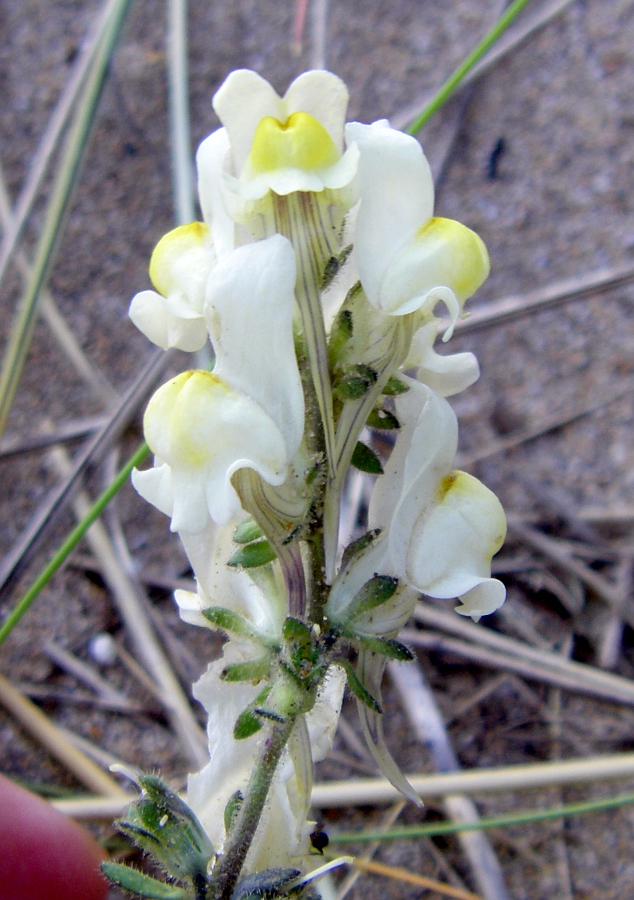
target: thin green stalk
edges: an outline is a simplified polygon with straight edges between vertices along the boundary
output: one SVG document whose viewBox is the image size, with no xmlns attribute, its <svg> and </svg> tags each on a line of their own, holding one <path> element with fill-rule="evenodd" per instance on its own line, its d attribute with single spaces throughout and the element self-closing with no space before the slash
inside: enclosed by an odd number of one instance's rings
<svg viewBox="0 0 634 900">
<path fill-rule="evenodd" d="M 456 69 L 424 109 L 405 130 L 408 134 L 416 135 L 429 120 L 446 102 L 469 71 L 501 36 L 524 7 L 528 4 L 529 0 L 514 0 L 483 39 Z"/>
<path fill-rule="evenodd" d="M 467 831 L 475 831 L 550 820 L 599 811 L 634 803 L 634 794 L 630 793 L 613 798 L 559 806 L 554 808 L 531 810 L 525 810 L 517 813 L 499 817 L 483 818 L 476 822 L 462 823 L 436 823 L 428 825 L 411 826 L 383 831 L 348 832 L 329 835 L 331 844 L 360 843 L 389 840 L 397 840 L 449 834 Z"/>
<path fill-rule="evenodd" d="M 29 280 L 20 301 L 0 372 L 0 434 L 3 432 L 22 372 L 36 322 L 41 288 L 45 282 L 62 232 L 61 224 L 79 169 L 97 104 L 104 81 L 107 66 L 129 4 L 131 0 L 120 0 L 105 30 L 92 67 L 87 78 L 82 97 L 63 149 L 61 165 L 56 175 L 48 207 L 44 228 L 39 240 Z"/>
<path fill-rule="evenodd" d="M 137 450 L 119 472 L 112 482 L 97 499 L 86 517 L 77 525 L 11 612 L 0 629 L 0 646 L 28 609 L 40 592 L 44 588 L 85 534 L 89 528 L 102 513 L 107 505 L 126 482 L 133 468 L 141 464 L 150 452 L 148 446 L 144 443 Z"/>
<path fill-rule="evenodd" d="M 216 865 L 208 892 L 209 900 L 230 900 L 237 883 L 249 849 L 254 838 L 276 769 L 294 726 L 294 718 L 290 717 L 284 721 L 273 724 L 268 736 L 263 744 L 260 756 L 256 761 L 247 787 L 239 818 L 226 849 Z"/>
</svg>

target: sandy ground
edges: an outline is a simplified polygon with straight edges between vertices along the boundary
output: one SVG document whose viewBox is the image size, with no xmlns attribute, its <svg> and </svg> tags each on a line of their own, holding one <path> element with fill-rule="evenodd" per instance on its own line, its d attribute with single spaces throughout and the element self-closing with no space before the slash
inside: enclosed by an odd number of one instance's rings
<svg viewBox="0 0 634 900">
<path fill-rule="evenodd" d="M 634 265 L 632 178 L 634 171 L 634 6 L 630 0 L 575 1 L 478 79 L 420 135 L 433 161 L 445 155 L 437 192 L 437 213 L 462 220 L 484 237 L 492 259 L 492 276 L 470 305 L 475 312 L 508 295 L 519 295 L 607 269 Z M 542 532 L 581 542 L 576 557 L 623 587 L 625 620 L 632 609 L 631 582 L 634 496 L 633 406 L 634 342 L 633 287 L 627 284 L 574 297 L 545 311 L 455 336 L 452 348 L 477 352 L 482 379 L 454 403 L 461 422 L 461 449 L 475 473 L 497 492 L 511 514 L 537 516 Z M 55 301 L 88 358 L 120 395 L 143 368 L 152 351 L 126 318 L 131 294 L 148 286 L 147 266 L 152 247 L 173 222 L 168 139 L 163 6 L 139 0 L 133 3 L 103 91 L 96 124 L 49 283 Z M 123 636 L 113 601 L 83 548 L 70 566 L 55 577 L 0 653 L 0 668 L 12 681 L 44 689 L 43 707 L 52 718 L 131 763 L 160 768 L 179 784 L 189 765 L 163 718 L 122 665 L 101 673 L 146 706 L 144 715 L 126 716 L 58 697 L 86 690 L 52 663 L 43 646 L 52 639 L 86 660 L 88 640 L 102 630 Z M 627 750 L 633 745 L 634 712 L 626 707 L 511 678 L 483 689 L 497 674 L 444 651 L 420 657 L 449 725 L 449 734 L 462 766 L 487 766 Z M 364 121 L 399 116 L 410 103 L 436 89 L 500 13 L 500 1 L 350 1 L 329 4 L 325 63 L 350 85 L 350 117 Z M 10 198 L 17 196 L 44 130 L 98 7 L 95 2 L 6 0 L 0 8 L 0 161 Z M 491 836 L 513 900 L 625 898 L 634 892 L 631 852 L 634 812 L 629 807 L 581 819 L 494 832 Z M 218 124 L 211 107 L 212 94 L 232 68 L 254 67 L 280 91 L 315 58 L 309 14 L 305 49 L 298 58 L 290 49 L 294 3 L 269 1 L 194 2 L 190 4 L 190 74 L 192 149 Z M 514 617 L 496 616 L 489 626 L 596 665 L 610 625 L 606 602 L 541 555 L 506 576 Z M 75 374 L 43 321 L 39 322 L 4 440 L 28 447 L 31 436 L 104 411 L 107 404 Z M 0 551 L 8 554 L 58 479 L 46 450 L 27 450 L 0 458 Z M 167 532 L 167 522 L 125 488 L 115 508 L 138 571 L 167 582 L 186 573 L 185 557 Z M 78 785 L 1 710 L 0 747 L 3 772 L 72 790 Z M 471 874 L 457 843 L 449 838 L 436 844 L 397 844 L 379 852 L 379 859 L 442 877 L 437 850 L 472 890 Z M 179 624 L 167 589 L 151 588 L 153 608 L 180 640 L 182 676 L 193 678 L 210 656 L 209 638 Z M 390 735 L 405 770 L 432 770 L 429 755 L 412 733 L 396 698 L 390 698 Z M 574 800 L 618 789 L 599 785 L 481 800 L 482 813 Z M 3 594 L 3 610 L 11 607 L 73 522 L 66 512 L 20 580 Z M 19 271 L 12 267 L 1 295 L 0 339 L 7 340 L 20 287 Z M 613 662 L 622 676 L 634 676 L 631 630 L 618 624 Z M 339 778 L 360 773 L 348 760 L 352 752 L 342 739 L 324 773 Z M 28 222 L 22 247 L 31 256 L 43 219 L 45 191 Z M 561 426 L 505 452 L 491 452 L 494 444 L 558 422 Z M 138 414 L 119 443 L 119 460 L 129 455 L 140 435 Z M 385 882 L 364 876 L 355 896 L 385 896 Z M 347 826 L 378 821 L 376 811 L 327 818 Z M 107 465 L 90 470 L 87 486 L 95 494 L 106 481 Z M 508 563 L 530 557 L 514 538 L 503 553 Z M 390 896 L 420 896 L 420 889 L 389 885 Z M 588 524 L 583 513 L 601 510 L 609 526 Z M 523 21 L 550 4 L 533 0 Z M 461 711 L 481 688 L 482 700 Z M 82 444 L 76 441 L 64 445 L 72 455 Z"/>
</svg>

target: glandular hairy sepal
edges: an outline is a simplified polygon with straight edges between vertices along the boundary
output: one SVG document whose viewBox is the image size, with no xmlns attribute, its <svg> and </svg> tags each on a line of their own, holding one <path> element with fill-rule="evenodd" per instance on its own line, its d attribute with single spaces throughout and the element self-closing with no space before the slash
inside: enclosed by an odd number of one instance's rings
<svg viewBox="0 0 634 900">
<path fill-rule="evenodd" d="M 352 622 L 374 609 L 388 602 L 394 595 L 399 585 L 398 579 L 391 576 L 377 574 L 367 581 L 351 602 L 346 611 L 346 622 Z"/>
<path fill-rule="evenodd" d="M 213 847 L 195 814 L 157 775 L 143 775 L 138 778 L 138 786 L 141 792 L 140 798 L 131 805 L 124 816 L 115 823 L 117 829 L 131 840 L 135 846 L 152 857 L 168 876 L 195 888 L 195 883 L 206 877 L 208 865 L 213 853 Z M 181 896 L 180 894 L 142 894 L 142 896 L 162 897 Z M 118 872 L 121 878 L 127 877 L 124 873 Z"/>
<path fill-rule="evenodd" d="M 277 555 L 267 540 L 263 539 L 244 545 L 229 559 L 227 564 L 232 567 L 255 568 L 266 565 L 276 559 Z"/>
<path fill-rule="evenodd" d="M 349 688 L 359 702 L 366 706 L 376 714 L 382 715 L 382 709 L 380 703 L 376 698 L 364 685 L 348 660 L 341 660 L 340 662 L 346 673 Z"/>
<path fill-rule="evenodd" d="M 189 900 L 193 895 L 185 888 L 163 882 L 124 864 L 113 862 L 104 862 L 101 866 L 101 870 L 111 883 L 135 895 L 153 900 Z"/>
<path fill-rule="evenodd" d="M 291 868 L 271 868 L 249 875 L 239 882 L 233 892 L 230 900 L 272 900 L 276 898 L 288 896 L 289 892 L 301 876 L 301 871 Z"/>
</svg>

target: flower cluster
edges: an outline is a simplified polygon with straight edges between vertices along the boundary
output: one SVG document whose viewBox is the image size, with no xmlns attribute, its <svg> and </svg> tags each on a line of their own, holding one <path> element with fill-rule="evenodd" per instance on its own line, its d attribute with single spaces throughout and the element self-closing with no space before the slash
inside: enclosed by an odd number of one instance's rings
<svg viewBox="0 0 634 900">
<path fill-rule="evenodd" d="M 490 575 L 490 562 L 505 537 L 505 518 L 498 499 L 470 474 L 453 470 L 458 422 L 446 398 L 471 385 L 480 373 L 473 354 L 438 355 L 433 348 L 440 322 L 434 313 L 439 301 L 449 314 L 448 340 L 465 302 L 489 275 L 488 255 L 480 237 L 460 223 L 434 216 L 433 178 L 419 143 L 383 122 L 344 124 L 348 96 L 344 84 L 329 72 L 311 71 L 296 79 L 282 98 L 256 73 L 244 70 L 232 73 L 213 98 L 222 126 L 202 143 L 197 155 L 199 199 L 204 221 L 176 228 L 158 242 L 149 267 L 154 290 L 135 295 L 129 312 L 134 323 L 155 344 L 193 352 L 212 342 L 214 369 L 186 371 L 158 389 L 147 408 L 143 425 L 155 466 L 132 476 L 137 492 L 171 518 L 171 528 L 180 534 L 197 579 L 198 593 L 176 592 L 183 619 L 227 633 L 223 657 L 211 665 L 194 690 L 209 714 L 210 764 L 190 779 L 189 800 L 215 850 L 209 876 L 214 896 L 229 898 L 239 877 L 290 864 L 310 869 L 307 817 L 313 764 L 332 744 L 345 680 L 358 699 L 368 743 L 389 778 L 411 797 L 412 792 L 385 748 L 381 728 L 380 681 L 386 659 L 410 656 L 397 637 L 419 594 L 460 601 L 457 612 L 477 618 L 501 606 L 505 587 Z M 346 477 L 351 466 L 376 475 L 365 535 L 339 553 L 339 518 Z M 366 428 L 396 435 L 386 463 L 362 438 Z M 357 650 L 356 669 L 341 649 Z"/>
</svg>

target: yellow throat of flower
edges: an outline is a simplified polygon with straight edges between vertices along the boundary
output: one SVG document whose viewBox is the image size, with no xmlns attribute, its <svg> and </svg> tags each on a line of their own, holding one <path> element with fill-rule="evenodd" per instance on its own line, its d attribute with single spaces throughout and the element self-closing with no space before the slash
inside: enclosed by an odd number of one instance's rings
<svg viewBox="0 0 634 900">
<path fill-rule="evenodd" d="M 310 114 L 302 112 L 295 112 L 283 123 L 271 116 L 264 117 L 258 124 L 247 163 L 247 170 L 252 177 L 282 169 L 298 169 L 309 172 L 315 172 L 333 165 L 340 157 L 338 150 L 328 133 L 321 123 Z"/>
</svg>

